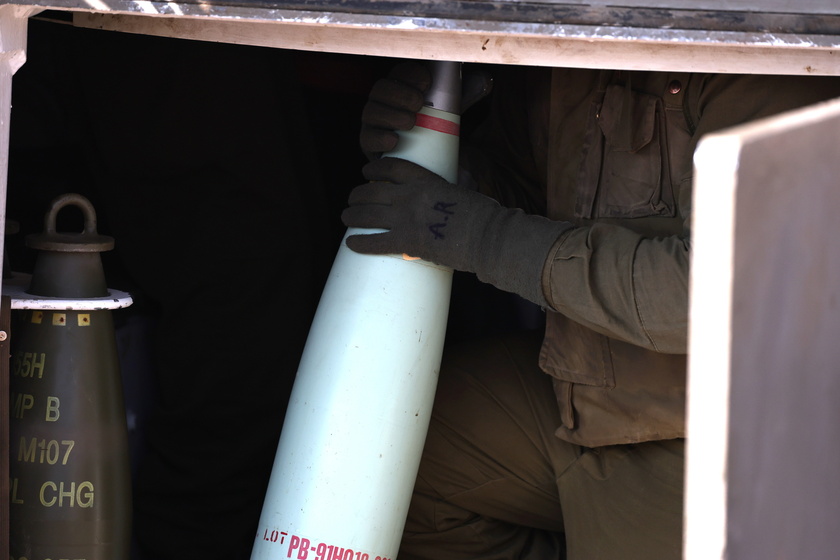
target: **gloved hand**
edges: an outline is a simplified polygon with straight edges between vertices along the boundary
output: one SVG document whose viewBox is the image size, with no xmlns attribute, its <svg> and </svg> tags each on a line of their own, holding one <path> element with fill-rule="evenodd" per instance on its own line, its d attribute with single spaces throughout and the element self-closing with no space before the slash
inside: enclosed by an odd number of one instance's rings
<svg viewBox="0 0 840 560">
<path fill-rule="evenodd" d="M 395 149 L 399 137 L 394 130 L 409 130 L 414 126 L 416 114 L 423 106 L 425 93 L 431 85 L 431 74 L 426 65 L 418 62 L 404 62 L 395 66 L 387 77 L 377 81 L 372 88 L 362 114 L 362 125 L 360 133 L 360 145 L 369 160 L 377 159 L 381 153 Z"/>
<path fill-rule="evenodd" d="M 387 77 L 377 81 L 372 88 L 362 114 L 362 124 L 360 134 L 360 146 L 369 160 L 377 159 L 383 153 L 393 150 L 399 141 L 395 130 L 409 130 L 414 126 L 417 112 L 423 107 L 425 95 L 431 84 L 431 72 L 425 63 L 414 61 L 406 61 L 395 66 Z M 461 114 L 492 90 L 492 78 L 488 72 L 480 69 L 463 72 L 462 84 Z"/>
<path fill-rule="evenodd" d="M 541 306 L 548 306 L 541 289 L 542 270 L 550 249 L 562 233 L 572 227 L 569 223 L 551 221 L 543 217 L 527 215 L 521 210 L 504 208 L 494 200 L 476 192 L 450 184 L 439 176 L 414 163 L 395 158 L 386 157 L 372 162 L 363 168 L 363 175 L 372 182 L 356 187 L 350 194 L 348 206 L 341 218 L 348 227 L 389 229 L 388 232 L 349 236 L 347 246 L 357 252 L 369 254 L 407 254 L 458 270 L 476 273 L 479 279 L 507 291 L 513 292 Z"/>
</svg>

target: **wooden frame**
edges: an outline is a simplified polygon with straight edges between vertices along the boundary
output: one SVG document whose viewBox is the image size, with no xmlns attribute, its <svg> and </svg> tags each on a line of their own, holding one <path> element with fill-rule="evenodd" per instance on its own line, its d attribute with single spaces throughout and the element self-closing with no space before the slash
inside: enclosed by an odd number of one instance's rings
<svg viewBox="0 0 840 560">
<path fill-rule="evenodd" d="M 75 25 L 126 32 L 303 50 L 490 63 L 712 72 L 840 75 L 840 11 L 835 0 L 729 0 L 724 11 L 716 0 L 624 0 L 620 9 L 585 0 L 537 1 L 362 0 L 294 2 L 252 0 L 159 2 L 143 0 L 0 0 L 0 227 L 4 222 L 12 76 L 25 60 L 26 18 L 47 9 L 70 16 Z M 751 296 L 751 278 L 784 273 L 772 251 L 763 251 L 763 239 L 755 234 L 764 219 L 780 225 L 787 216 L 786 196 L 767 197 L 754 188 L 737 189 L 734 179 L 744 145 L 763 146 L 752 128 L 711 139 L 709 144 L 728 165 L 716 169 L 729 193 L 727 208 L 720 209 L 720 199 L 697 199 L 694 242 L 700 258 L 709 277 L 693 276 L 690 373 L 711 367 L 719 377 L 701 380 L 691 378 L 689 401 L 689 442 L 686 559 L 748 558 L 748 551 L 786 550 L 798 558 L 821 558 L 840 547 L 832 531 L 821 530 L 818 549 L 808 549 L 807 540 L 757 532 L 752 518 L 742 522 L 746 539 L 733 544 L 727 515 L 746 511 L 730 508 L 729 489 L 739 484 L 756 493 L 776 491 L 750 476 L 751 459 L 767 459 L 761 431 L 737 432 L 728 421 L 733 410 L 742 426 L 774 418 L 749 392 L 749 382 L 762 382 L 749 357 L 773 334 L 759 329 L 752 342 L 734 345 L 739 330 L 751 327 L 744 313 L 765 310 L 765 298 L 788 298 L 785 310 L 801 324 L 812 321 L 824 330 L 809 363 L 838 364 L 835 348 L 840 329 L 836 319 L 837 286 L 824 279 L 810 287 L 832 305 L 807 307 L 810 318 L 795 314 L 799 303 L 812 303 L 807 292 L 775 283 L 757 298 Z M 755 518 L 775 527 L 783 517 L 760 515 L 796 502 L 800 529 L 810 520 L 837 520 L 838 512 L 834 491 L 819 495 L 808 479 L 797 493 L 795 461 L 782 461 L 771 479 L 789 481 L 784 503 L 771 501 Z M 807 393 L 810 400 L 795 402 L 809 410 L 788 408 L 787 413 L 810 415 L 831 461 L 837 458 L 837 424 L 824 398 L 837 392 L 832 376 L 819 369 L 813 382 L 831 390 Z M 795 390 L 800 371 L 775 370 L 779 385 L 769 390 L 771 397 L 785 404 L 779 390 Z M 829 185 L 808 182 L 815 209 L 838 202 Z M 831 249 L 818 236 L 796 235 L 791 238 L 797 247 L 818 251 Z M 782 125 L 770 125 L 769 144 L 799 125 L 787 119 Z M 840 158 L 835 143 L 814 162 L 836 167 Z M 808 224 L 808 212 L 779 227 L 790 231 Z M 835 107 L 826 110 L 824 132 L 837 129 Z M 764 215 L 745 213 L 752 199 L 765 203 Z M 828 462 L 819 464 L 807 476 L 829 478 Z M 836 220 L 821 215 L 830 239 L 835 238 Z M 804 445 L 793 437 L 790 449 L 806 454 L 814 439 Z M 0 529 L 0 552 L 8 545 L 7 518 Z M 729 230 L 710 222 L 729 212 Z M 0 459 L 2 481 L 8 482 L 6 453 Z M 8 504 L 8 485 L 0 484 L 0 500 Z M 724 411 L 710 422 L 706 416 L 713 407 Z M 744 255 L 759 253 L 745 270 Z M 754 457 L 736 445 L 754 445 Z M 734 314 L 735 302 L 747 303 Z M 837 270 L 835 260 L 829 260 L 832 274 Z"/>
</svg>

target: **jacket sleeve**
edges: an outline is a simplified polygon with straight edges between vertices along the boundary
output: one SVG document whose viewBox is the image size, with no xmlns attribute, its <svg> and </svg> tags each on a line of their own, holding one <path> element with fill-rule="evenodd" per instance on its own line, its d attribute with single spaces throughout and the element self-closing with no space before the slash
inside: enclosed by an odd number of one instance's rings
<svg viewBox="0 0 840 560">
<path fill-rule="evenodd" d="M 599 223 L 573 229 L 559 239 L 550 252 L 543 270 L 543 291 L 551 308 L 602 334 L 653 350 L 668 353 L 685 353 L 687 337 L 688 277 L 690 251 L 690 240 L 675 236 L 650 238 L 619 225 Z"/>
<path fill-rule="evenodd" d="M 665 353 L 685 353 L 687 344 L 689 267 L 691 248 L 690 236 L 691 163 L 684 162 L 685 173 L 680 179 L 680 211 L 685 221 L 681 234 L 657 237 L 636 232 L 625 226 L 608 223 L 596 223 L 575 228 L 563 234 L 552 247 L 543 269 L 542 284 L 544 296 L 552 309 L 600 333 L 652 350 Z M 696 78 L 701 81 L 686 97 L 686 109 L 693 135 L 690 156 L 699 139 L 707 133 L 834 97 L 840 96 L 840 82 L 836 78 L 743 76 L 712 75 Z"/>
</svg>

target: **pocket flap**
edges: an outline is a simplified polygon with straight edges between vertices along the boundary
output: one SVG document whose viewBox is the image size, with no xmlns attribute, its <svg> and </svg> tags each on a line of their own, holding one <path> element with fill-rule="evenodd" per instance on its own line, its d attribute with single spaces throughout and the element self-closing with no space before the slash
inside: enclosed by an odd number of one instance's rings
<svg viewBox="0 0 840 560">
<path fill-rule="evenodd" d="M 608 338 L 577 323 L 558 313 L 549 312 L 546 319 L 546 335 L 540 355 L 540 366 L 546 373 L 560 380 L 603 388 L 611 388 L 615 386 L 615 379 Z"/>
<path fill-rule="evenodd" d="M 602 107 L 598 119 L 599 125 L 608 144 L 618 151 L 636 152 L 650 143 L 654 136 L 656 124 L 656 109 L 658 98 L 648 94 L 634 92 L 625 86 L 611 85 L 607 89 Z"/>
</svg>

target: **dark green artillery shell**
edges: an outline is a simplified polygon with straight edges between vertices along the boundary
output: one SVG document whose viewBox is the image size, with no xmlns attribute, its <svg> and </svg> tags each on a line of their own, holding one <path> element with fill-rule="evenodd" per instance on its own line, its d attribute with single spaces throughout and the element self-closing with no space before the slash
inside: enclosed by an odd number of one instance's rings
<svg viewBox="0 0 840 560">
<path fill-rule="evenodd" d="M 111 311 L 75 311 L 27 310 L 13 336 L 11 390 L 11 445 L 10 454 L 11 486 L 10 521 L 12 558 L 34 560 L 56 559 L 127 560 L 129 555 L 131 497 L 126 422 Z"/>
</svg>

